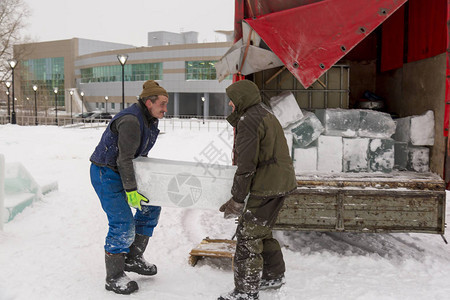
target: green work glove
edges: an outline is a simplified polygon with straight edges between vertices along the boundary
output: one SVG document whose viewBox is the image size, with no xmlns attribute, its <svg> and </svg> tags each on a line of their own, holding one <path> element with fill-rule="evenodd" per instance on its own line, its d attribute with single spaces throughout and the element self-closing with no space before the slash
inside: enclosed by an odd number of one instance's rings
<svg viewBox="0 0 450 300">
<path fill-rule="evenodd" d="M 134 191 L 126 192 L 128 203 L 130 207 L 133 207 L 138 209 L 141 210 L 141 202 L 143 202 L 148 203 L 149 201 L 147 198 L 135 190 Z"/>
</svg>

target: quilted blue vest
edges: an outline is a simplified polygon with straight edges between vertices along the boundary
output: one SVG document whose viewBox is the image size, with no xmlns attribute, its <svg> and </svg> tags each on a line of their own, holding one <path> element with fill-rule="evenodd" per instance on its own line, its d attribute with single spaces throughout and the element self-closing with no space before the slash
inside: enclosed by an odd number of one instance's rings
<svg viewBox="0 0 450 300">
<path fill-rule="evenodd" d="M 152 124 L 148 128 L 145 124 L 144 117 L 141 110 L 137 104 L 133 104 L 133 105 L 117 114 L 111 121 L 103 134 L 99 143 L 90 158 L 90 161 L 97 165 L 117 168 L 117 160 L 119 148 L 118 147 L 118 135 L 111 130 L 111 124 L 117 119 L 126 114 L 131 114 L 137 117 L 139 121 L 141 134 L 141 139 L 140 144 L 134 156 L 134 158 L 141 156 L 146 156 L 155 143 L 158 135 L 160 131 L 157 127 L 158 123 Z"/>
</svg>

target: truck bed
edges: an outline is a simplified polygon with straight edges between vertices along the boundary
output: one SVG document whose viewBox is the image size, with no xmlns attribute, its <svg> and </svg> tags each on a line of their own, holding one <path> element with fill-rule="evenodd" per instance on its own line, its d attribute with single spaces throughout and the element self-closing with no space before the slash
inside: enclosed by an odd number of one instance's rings
<svg viewBox="0 0 450 300">
<path fill-rule="evenodd" d="M 401 172 L 391 173 L 359 173 L 311 174 L 297 175 L 298 188 L 295 192 L 287 197 L 276 222 L 275 229 L 283 230 L 328 231 L 351 232 L 410 232 L 444 234 L 445 226 L 445 183 L 438 175 L 431 173 Z"/>
</svg>

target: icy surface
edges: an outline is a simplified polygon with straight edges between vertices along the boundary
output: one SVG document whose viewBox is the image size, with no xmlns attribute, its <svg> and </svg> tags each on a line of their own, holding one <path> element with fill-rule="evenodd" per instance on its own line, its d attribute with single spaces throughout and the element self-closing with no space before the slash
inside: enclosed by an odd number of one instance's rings
<svg viewBox="0 0 450 300">
<path fill-rule="evenodd" d="M 362 137 L 377 138 L 390 138 L 394 134 L 396 129 L 396 125 L 392 118 L 389 114 L 382 112 L 370 110 L 360 110 L 360 123 L 359 125 L 358 136 Z"/>
<path fill-rule="evenodd" d="M 146 259 L 158 266 L 158 275 L 151 277 L 128 273 L 139 285 L 139 292 L 130 296 L 120 296 L 104 290 L 105 273 L 103 244 L 107 229 L 107 220 L 89 180 L 89 157 L 100 138 L 103 130 L 89 129 L 67 129 L 43 126 L 35 127 L 0 125 L 0 152 L 5 154 L 6 162 L 22 162 L 37 180 L 51 181 L 58 180 L 60 190 L 47 194 L 43 200 L 28 208 L 0 231 L 0 300 L 52 299 L 120 299 L 197 300 L 214 299 L 233 288 L 233 276 L 229 260 L 200 260 L 195 268 L 188 264 L 189 253 L 204 237 L 230 239 L 235 230 L 234 220 L 224 220 L 221 213 L 216 211 L 175 208 L 163 208 L 159 223 L 144 255 Z M 416 300 L 445 299 L 450 298 L 450 267 L 449 248 L 437 234 L 365 234 L 282 231 L 274 234 L 281 243 L 286 264 L 286 284 L 278 291 L 261 291 L 260 300 L 320 300 L 325 299 L 338 300 L 412 299 Z M 183 130 L 179 132 L 169 132 L 160 136 L 154 148 L 150 152 L 150 157 L 194 161 L 211 141 L 230 157 L 230 145 L 225 145 L 217 132 Z M 346 173 L 359 178 L 362 173 Z M 450 215 L 450 206 L 447 206 L 447 220 Z M 361 180 L 367 181 L 371 178 L 367 176 Z M 407 179 L 407 172 L 402 175 Z"/>
<path fill-rule="evenodd" d="M 399 142 L 395 141 L 394 146 L 394 168 L 401 171 L 406 170 L 408 161 L 408 153 L 407 149 L 408 147 L 408 143 L 404 142 Z"/>
<path fill-rule="evenodd" d="M 317 139 L 324 130 L 324 128 L 322 124 L 316 116 L 316 115 L 310 112 L 302 110 L 304 117 L 298 121 L 288 126 L 286 129 L 292 132 L 293 136 L 293 141 L 296 146 L 301 147 L 305 147 L 309 146 L 313 142 L 317 140 Z"/>
<path fill-rule="evenodd" d="M 430 110 L 423 114 L 423 115 L 411 117 L 411 144 L 421 146 L 434 146 L 434 136 L 435 130 L 434 115 L 433 111 Z"/>
<path fill-rule="evenodd" d="M 396 126 L 396 130 L 394 136 L 393 134 L 393 139 L 399 142 L 404 142 L 409 143 L 411 139 L 410 133 L 411 127 L 411 118 L 412 117 L 408 116 L 407 117 L 395 119 Z"/>
<path fill-rule="evenodd" d="M 220 206 L 231 198 L 231 189 L 235 172 L 238 167 L 228 165 L 214 164 L 203 162 L 190 162 L 142 157 L 133 160 L 137 183 L 138 191 L 149 199 L 151 205 L 156 205 L 166 207 L 177 207 L 203 209 L 219 209 Z"/>
<path fill-rule="evenodd" d="M 354 137 L 385 138 L 390 138 L 395 132 L 396 125 L 389 114 L 373 110 L 355 109 L 317 109 L 315 113 L 324 126 L 324 134 L 345 137 Z"/>
<path fill-rule="evenodd" d="M 317 171 L 318 149 L 317 147 L 309 147 L 307 148 L 294 148 L 294 167 L 296 174 L 305 173 L 303 172 Z"/>
<path fill-rule="evenodd" d="M 383 172 L 387 173 L 392 172 L 394 165 L 394 141 L 391 139 L 371 139 L 369 145 L 368 159 L 369 161 L 369 171 L 376 172 Z"/>
<path fill-rule="evenodd" d="M 368 156 L 369 138 L 343 138 L 343 172 L 368 172 Z"/>
<path fill-rule="evenodd" d="M 397 119 L 395 121 L 397 125 L 396 131 L 393 137 L 396 141 L 407 142 L 417 146 L 434 146 L 434 135 L 435 131 L 434 112 L 430 110 L 421 115 L 415 115 Z"/>
<path fill-rule="evenodd" d="M 349 137 L 353 137 L 357 136 L 357 132 L 359 128 L 360 120 L 360 114 L 359 110 L 353 109 L 318 109 L 314 112 L 318 118 L 324 126 L 324 135 L 340 136 Z"/>
<path fill-rule="evenodd" d="M 291 92 L 284 92 L 277 96 L 271 98 L 270 103 L 275 116 L 276 116 L 280 123 L 283 128 L 285 128 L 289 125 L 301 119 L 303 115 L 294 96 Z"/>
<path fill-rule="evenodd" d="M 342 156 L 343 154 L 342 137 L 338 136 L 329 136 L 321 135 L 318 139 L 318 171 L 325 172 L 342 172 Z"/>
<path fill-rule="evenodd" d="M 408 154 L 407 165 L 407 170 L 419 172 L 428 172 L 429 170 L 429 148 L 416 146 L 409 146 L 407 149 Z"/>
<path fill-rule="evenodd" d="M 289 153 L 292 158 L 293 152 L 292 152 L 293 150 L 293 134 L 289 131 L 284 131 L 284 133 L 288 147 Z"/>
</svg>

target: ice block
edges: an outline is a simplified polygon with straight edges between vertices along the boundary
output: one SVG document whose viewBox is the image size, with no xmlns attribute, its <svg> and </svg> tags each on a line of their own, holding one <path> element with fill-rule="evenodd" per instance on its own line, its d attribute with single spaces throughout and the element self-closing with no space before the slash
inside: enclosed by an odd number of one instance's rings
<svg viewBox="0 0 450 300">
<path fill-rule="evenodd" d="M 201 209 L 218 209 L 220 206 L 231 198 L 231 189 L 235 172 L 237 167 L 229 165 L 225 165 L 211 164 L 199 162 L 190 162 L 140 157 L 133 161 L 136 176 L 138 191 L 150 200 L 148 205 L 153 205 L 167 207 L 196 208 Z"/>
</svg>

